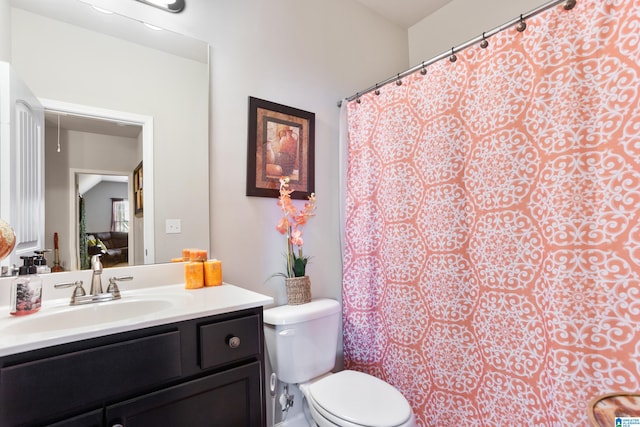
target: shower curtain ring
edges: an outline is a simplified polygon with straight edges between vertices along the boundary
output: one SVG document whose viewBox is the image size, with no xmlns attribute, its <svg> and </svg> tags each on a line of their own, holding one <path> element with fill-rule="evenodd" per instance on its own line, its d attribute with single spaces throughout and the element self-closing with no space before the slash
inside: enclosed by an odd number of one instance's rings
<svg viewBox="0 0 640 427">
<path fill-rule="evenodd" d="M 427 74 L 427 71 L 424 64 L 424 60 L 422 63 L 422 69 L 420 71 L 421 75 L 423 75 L 423 76 Z"/>
<path fill-rule="evenodd" d="M 451 54 L 449 58 L 450 62 L 452 62 L 453 63 L 457 61 L 457 55 L 456 57 L 454 49 L 452 46 L 451 53 Z"/>
<path fill-rule="evenodd" d="M 361 103 L 360 97 L 360 93 L 358 93 L 360 92 L 356 93 L 356 103 L 359 104 Z"/>
<path fill-rule="evenodd" d="M 375 90 L 374 92 L 376 96 L 380 95 L 380 91 L 378 87 L 378 85 L 376 82 L 375 86 Z"/>
<path fill-rule="evenodd" d="M 482 36 L 482 40 L 480 44 L 480 47 L 484 49 L 488 47 L 488 40 L 486 39 L 485 32 L 483 32 Z"/>
<path fill-rule="evenodd" d="M 400 78 L 400 74 L 398 72 L 396 83 L 397 86 L 401 86 L 402 84 L 402 82 Z"/>
<path fill-rule="evenodd" d="M 576 4 L 576 0 L 567 0 L 564 5 L 564 9 L 566 10 L 570 10 L 574 8 Z"/>
<path fill-rule="evenodd" d="M 522 32 L 525 31 L 527 25 L 523 18 L 523 16 L 521 13 L 520 17 L 520 21 L 517 26 L 516 28 L 518 32 Z"/>
</svg>

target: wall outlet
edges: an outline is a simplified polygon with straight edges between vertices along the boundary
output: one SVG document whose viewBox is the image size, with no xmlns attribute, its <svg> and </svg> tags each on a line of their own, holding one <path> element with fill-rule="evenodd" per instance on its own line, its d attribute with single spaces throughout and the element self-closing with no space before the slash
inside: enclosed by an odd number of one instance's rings
<svg viewBox="0 0 640 427">
<path fill-rule="evenodd" d="M 174 234 L 181 233 L 181 220 L 179 219 L 167 219 L 165 225 L 166 223 L 166 234 Z"/>
</svg>

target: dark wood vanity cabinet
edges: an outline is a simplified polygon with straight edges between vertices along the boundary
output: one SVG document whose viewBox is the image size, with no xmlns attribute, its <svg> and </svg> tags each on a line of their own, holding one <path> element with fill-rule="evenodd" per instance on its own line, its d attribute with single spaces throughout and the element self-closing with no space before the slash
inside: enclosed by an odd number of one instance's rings
<svg viewBox="0 0 640 427">
<path fill-rule="evenodd" d="M 262 316 L 262 307 L 101 337 L 13 355 L 0 358 L 0 426 L 111 427 L 145 427 L 149 426 L 178 427 L 220 426 L 241 427 L 265 426 L 264 366 Z"/>
</svg>

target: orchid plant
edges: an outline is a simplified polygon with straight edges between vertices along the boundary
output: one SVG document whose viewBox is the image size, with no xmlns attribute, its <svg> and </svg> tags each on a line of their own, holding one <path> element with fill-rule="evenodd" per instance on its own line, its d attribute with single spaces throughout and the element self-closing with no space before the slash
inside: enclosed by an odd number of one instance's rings
<svg viewBox="0 0 640 427">
<path fill-rule="evenodd" d="M 303 241 L 301 228 L 306 224 L 309 218 L 315 215 L 316 204 L 315 193 L 312 193 L 305 204 L 303 209 L 299 211 L 294 205 L 290 196 L 293 191 L 289 187 L 289 177 L 281 177 L 278 204 L 283 213 L 283 215 L 276 227 L 279 232 L 287 237 L 287 249 L 286 253 L 287 263 L 287 271 L 284 277 L 300 277 L 304 276 L 307 263 L 309 258 L 303 255 Z M 293 247 L 297 247 L 297 254 Z"/>
</svg>

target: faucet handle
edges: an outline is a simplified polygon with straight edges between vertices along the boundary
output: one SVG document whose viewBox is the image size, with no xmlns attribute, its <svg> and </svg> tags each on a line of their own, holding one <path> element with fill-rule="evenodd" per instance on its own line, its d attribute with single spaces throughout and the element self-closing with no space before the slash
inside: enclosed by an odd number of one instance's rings
<svg viewBox="0 0 640 427">
<path fill-rule="evenodd" d="M 55 284 L 53 288 L 65 288 L 75 286 L 71 299 L 71 304 L 75 303 L 76 299 L 82 297 L 86 295 L 86 293 L 83 287 L 83 280 L 79 280 L 74 282 L 66 282 Z"/>
<path fill-rule="evenodd" d="M 110 277 L 109 280 L 109 284 L 107 289 L 107 293 L 111 293 L 114 297 L 115 298 L 119 298 L 120 296 L 120 292 L 116 282 L 119 281 L 128 281 L 133 280 L 133 276 L 123 276 L 121 277 Z"/>
</svg>

